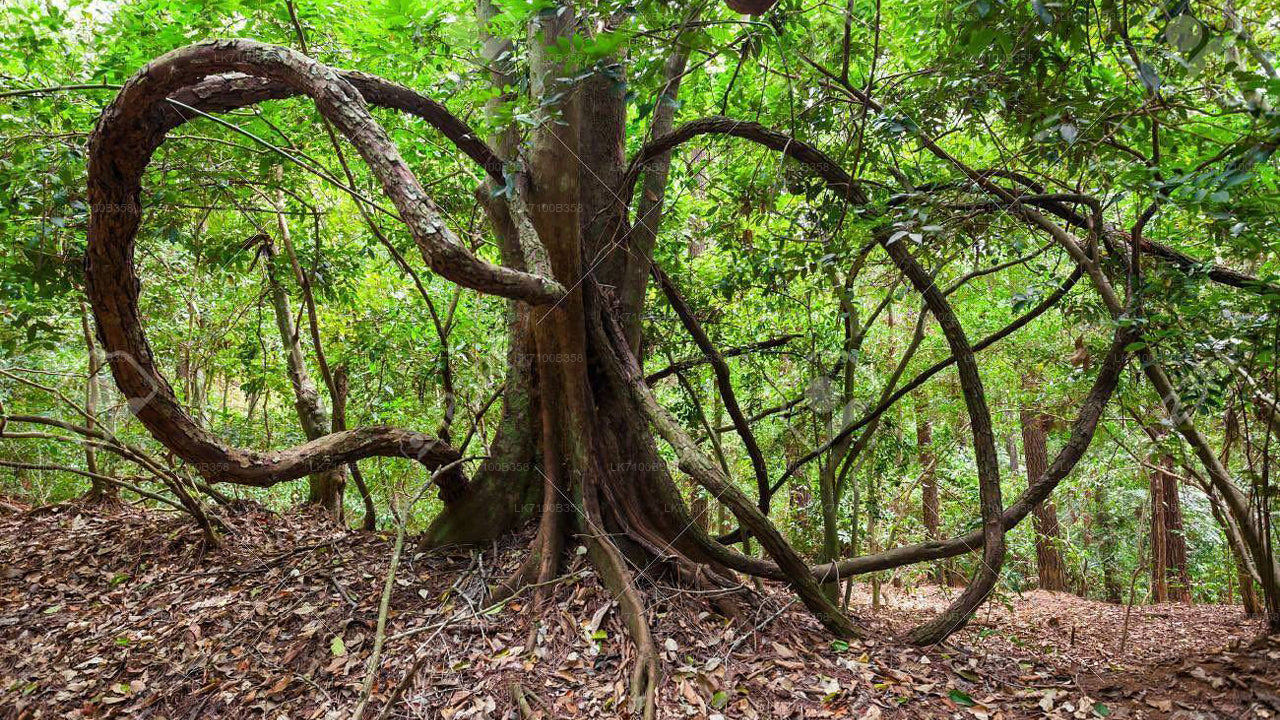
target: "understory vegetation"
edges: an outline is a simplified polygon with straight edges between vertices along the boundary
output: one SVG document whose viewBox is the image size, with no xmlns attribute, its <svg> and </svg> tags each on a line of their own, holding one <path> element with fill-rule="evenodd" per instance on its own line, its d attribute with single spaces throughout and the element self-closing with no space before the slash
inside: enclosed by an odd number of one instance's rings
<svg viewBox="0 0 1280 720">
<path fill-rule="evenodd" d="M 518 611 L 530 658 L 570 586 L 596 576 L 608 599 L 587 636 L 615 621 L 626 711 L 657 718 L 674 701 L 671 599 L 751 633 L 784 615 L 841 651 L 878 637 L 933 650 L 985 613 L 1026 611 L 1025 593 L 1039 589 L 1115 606 L 1099 612 L 1129 636 L 1134 606 L 1174 603 L 1238 610 L 1238 639 L 1280 634 L 1274 466 L 1280 434 L 1280 124 L 1276 2 L 923 1 L 562 3 L 550 0 L 13 0 L 0 8 L 0 495 L 7 553 L 30 555 L 21 532 L 61 533 L 45 515 L 79 507 L 90 520 L 65 531 L 101 543 L 100 518 L 119 511 L 123 526 L 193 533 L 181 561 L 227 567 L 275 514 L 307 513 L 299 539 L 332 530 L 388 559 L 334 597 L 366 611 L 367 638 L 341 716 L 390 717 L 425 661 L 394 631 L 398 609 L 429 597 L 466 597 L 467 620 Z M 448 566 L 479 579 L 400 598 L 406 576 Z M 504 689 L 512 717 L 572 716 L 518 685 Z M 886 625 L 870 613 L 928 586 L 938 602 Z M 39 683 L 13 672 L 0 697 L 39 697 Z M 428 559 L 475 551 L 465 569 Z M 982 703 L 944 690 L 952 710 Z M 267 532 L 281 565 L 293 557 Z M 112 568 L 111 588 L 137 574 Z"/>
</svg>

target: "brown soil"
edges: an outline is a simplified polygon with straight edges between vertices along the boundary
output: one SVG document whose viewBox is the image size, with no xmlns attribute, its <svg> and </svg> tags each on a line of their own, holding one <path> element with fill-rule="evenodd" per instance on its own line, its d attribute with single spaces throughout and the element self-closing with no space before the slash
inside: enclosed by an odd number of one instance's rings
<svg viewBox="0 0 1280 720">
<path fill-rule="evenodd" d="M 230 519 L 236 530 L 219 549 L 202 555 L 198 532 L 184 519 L 124 506 L 101 508 L 65 505 L 28 513 L 10 502 L 0 517 L 0 718 L 348 718 L 359 696 L 372 643 L 391 544 L 389 536 L 334 528 L 303 512 L 276 515 L 252 509 Z M 1042 591 L 995 598 L 966 629 L 941 646 L 920 650 L 896 641 L 897 633 L 945 605 L 948 590 L 888 588 L 884 606 L 874 611 L 861 587 L 852 608 L 869 633 L 864 642 L 834 643 L 782 588 L 769 588 L 750 618 L 733 624 L 712 613 L 703 599 L 645 577 L 650 619 L 664 655 L 660 718 L 1036 718 L 1280 717 L 1280 638 L 1251 644 L 1258 627 L 1237 608 L 1222 606 L 1135 606 L 1123 648 L 1125 608 Z M 535 716 L 562 718 L 620 717 L 633 651 L 611 598 L 573 547 L 549 606 L 533 617 L 520 598 L 490 609 L 485 589 L 514 569 L 528 541 L 525 537 L 482 549 L 457 549 L 405 558 L 393 597 L 386 649 L 367 717 L 375 717 L 415 659 L 421 667 L 390 718 L 518 718 L 512 687 L 517 685 Z"/>
</svg>

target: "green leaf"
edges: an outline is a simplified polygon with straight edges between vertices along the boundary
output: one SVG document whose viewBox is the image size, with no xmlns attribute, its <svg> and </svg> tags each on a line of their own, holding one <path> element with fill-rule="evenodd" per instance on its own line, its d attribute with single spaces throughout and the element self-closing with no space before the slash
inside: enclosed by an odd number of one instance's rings
<svg viewBox="0 0 1280 720">
<path fill-rule="evenodd" d="M 1110 715 L 1111 711 L 1108 706 L 1101 702 L 1095 702 L 1093 706 L 1093 710 L 1095 714 L 1101 717 L 1106 717 Z"/>
<path fill-rule="evenodd" d="M 949 691 L 948 697 L 957 704 L 967 707 L 971 707 L 977 704 L 968 694 L 958 689 L 954 688 Z"/>
<path fill-rule="evenodd" d="M 1199 23 L 1195 18 L 1188 14 L 1182 14 L 1172 19 L 1167 26 L 1164 34 L 1166 42 L 1173 47 L 1184 53 L 1188 53 L 1198 47 L 1203 37 L 1203 32 Z"/>
<path fill-rule="evenodd" d="M 345 656 L 347 651 L 345 645 L 345 644 L 341 636 L 334 636 L 331 641 L 330 645 L 331 653 L 335 656 Z"/>
</svg>

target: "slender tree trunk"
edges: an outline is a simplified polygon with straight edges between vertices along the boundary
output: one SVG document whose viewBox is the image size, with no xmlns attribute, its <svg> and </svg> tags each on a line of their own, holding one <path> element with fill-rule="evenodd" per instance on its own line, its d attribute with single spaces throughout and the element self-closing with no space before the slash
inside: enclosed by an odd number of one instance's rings
<svg viewBox="0 0 1280 720">
<path fill-rule="evenodd" d="M 335 432 L 347 430 L 346 409 L 349 392 L 349 377 L 345 366 L 339 365 L 333 369 L 334 386 L 332 427 Z M 357 488 L 364 508 L 362 528 L 370 531 L 375 530 L 377 525 L 376 510 L 370 491 L 357 462 L 351 462 L 346 466 Z"/>
<path fill-rule="evenodd" d="M 936 459 L 932 443 L 932 422 L 928 412 L 928 403 L 923 393 L 916 392 L 915 397 L 917 449 L 918 458 L 921 469 L 922 521 L 926 530 L 926 539 L 930 542 L 940 540 L 940 506 L 936 470 Z M 945 570 L 943 564 L 936 564 L 932 573 L 936 582 L 942 583 L 945 578 Z"/>
<path fill-rule="evenodd" d="M 1173 425 L 1191 447 L 1206 472 L 1209 483 L 1220 495 L 1228 516 L 1234 523 L 1257 572 L 1266 612 L 1268 632 L 1280 632 L 1280 566 L 1272 550 L 1268 531 L 1254 512 L 1249 499 L 1233 481 L 1227 469 L 1213 450 L 1205 436 L 1198 430 L 1172 382 L 1149 349 L 1143 347 L 1138 354 L 1144 373 L 1159 396 Z"/>
<path fill-rule="evenodd" d="M 1256 570 L 1252 568 L 1246 553 L 1247 552 L 1236 525 L 1222 505 L 1221 499 L 1212 486 L 1206 484 L 1204 488 L 1210 501 L 1210 508 L 1224 535 L 1236 570 L 1236 586 L 1246 613 L 1251 616 L 1261 616 L 1265 609 L 1256 592 Z M 1236 404 L 1230 403 L 1224 412 L 1224 443 L 1219 458 L 1221 466 L 1225 468 L 1230 467 L 1230 459 L 1233 447 L 1240 437 L 1240 424 Z"/>
<path fill-rule="evenodd" d="M 104 355 L 96 343 L 89 314 L 83 300 L 80 304 L 81 325 L 84 342 L 86 347 L 88 376 L 85 388 L 86 427 L 91 431 L 95 429 L 101 396 L 100 391 L 101 374 L 105 360 Z M 87 498 L 91 501 L 107 501 L 116 499 L 118 492 L 117 486 L 91 477 L 91 488 Z M 95 475 L 99 474 L 96 450 L 92 444 L 85 442 L 84 447 L 86 469 Z"/>
<path fill-rule="evenodd" d="M 1169 601 L 1168 574 L 1168 540 L 1167 531 L 1168 525 L 1165 515 L 1166 509 L 1163 486 L 1165 477 L 1163 473 L 1154 470 L 1149 473 L 1149 501 L 1151 509 L 1150 530 L 1149 530 L 1151 553 L 1151 601 L 1160 603 Z"/>
<path fill-rule="evenodd" d="M 1039 585 L 1041 589 L 1057 592 L 1068 591 L 1068 582 L 1060 548 L 1060 530 L 1055 507 L 1051 499 L 1047 499 L 1033 508 L 1033 516 Z M 1046 418 L 1031 408 L 1025 406 L 1019 412 L 1023 444 L 1023 453 L 1028 481 L 1033 484 L 1048 468 L 1046 428 Z M 1033 386 L 1024 375 L 1024 387 Z"/>
<path fill-rule="evenodd" d="M 1236 583 L 1243 607 L 1248 615 L 1252 617 L 1259 617 L 1265 612 L 1265 608 L 1257 595 L 1254 575 L 1250 572 L 1248 562 L 1242 551 L 1239 540 L 1233 537 L 1230 529 L 1223 524 L 1224 534 L 1227 538 L 1230 551 L 1236 574 Z"/>
<path fill-rule="evenodd" d="M 1015 434 L 1011 433 L 1006 437 L 1006 450 L 1009 462 L 1010 475 L 1018 473 L 1020 469 L 1018 445 L 1018 439 Z"/>
<path fill-rule="evenodd" d="M 1187 561 L 1187 552 L 1179 490 L 1178 476 L 1174 472 L 1174 458 L 1166 453 L 1161 460 L 1161 490 L 1163 494 L 1163 519 L 1165 523 L 1164 535 L 1166 546 L 1166 584 L 1168 601 L 1191 603 L 1190 585 Z"/>
<path fill-rule="evenodd" d="M 838 530 L 839 517 L 838 512 L 839 499 L 836 490 L 836 475 L 839 456 L 833 453 L 826 457 L 819 467 L 819 483 L 822 520 L 822 542 L 818 557 L 820 562 L 832 562 L 840 558 L 840 546 Z M 839 596 L 839 582 L 833 582 L 822 584 L 823 591 L 833 602 Z"/>
<path fill-rule="evenodd" d="M 810 554 L 814 549 L 813 544 L 817 531 L 814 521 L 812 484 L 808 473 L 798 476 L 787 485 L 787 505 L 786 512 L 789 519 L 791 542 L 802 551 Z M 805 444 L 801 429 L 790 424 L 782 437 L 783 452 L 789 464 L 804 453 Z M 718 404 L 717 410 L 721 409 Z"/>
<path fill-rule="evenodd" d="M 281 270 L 277 267 L 278 255 L 270 239 L 262 236 L 263 260 L 268 281 L 271 303 L 280 339 L 285 352 L 286 365 L 294 396 L 294 407 L 302 429 L 308 440 L 314 440 L 332 432 L 331 418 L 306 368 L 300 336 L 294 323 L 291 305 L 286 289 L 280 278 Z M 342 465 L 309 475 L 308 504 L 318 505 L 338 518 L 341 513 L 346 474 Z"/>
<path fill-rule="evenodd" d="M 1123 582 L 1117 571 L 1119 543 L 1117 535 L 1116 518 L 1111 511 L 1105 484 L 1100 482 L 1094 496 L 1094 522 L 1100 536 L 1099 549 L 1104 595 L 1107 602 L 1118 604 L 1122 602 Z"/>
</svg>

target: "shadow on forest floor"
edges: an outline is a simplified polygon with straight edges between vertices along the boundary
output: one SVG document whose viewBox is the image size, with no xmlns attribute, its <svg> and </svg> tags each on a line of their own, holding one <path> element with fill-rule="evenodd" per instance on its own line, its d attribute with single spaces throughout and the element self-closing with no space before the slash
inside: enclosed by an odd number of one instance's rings
<svg viewBox="0 0 1280 720">
<path fill-rule="evenodd" d="M 303 512 L 275 515 L 251 510 L 229 520 L 235 530 L 220 549 L 200 557 L 199 533 L 183 518 L 126 507 L 86 508 L 68 505 L 0 516 L 0 718 L 347 718 L 359 695 L 371 649 L 391 542 L 386 535 L 336 529 Z M 894 640 L 897 633 L 946 603 L 945 590 L 889 588 L 885 607 L 873 612 L 860 589 L 853 608 L 870 633 L 864 642 L 833 643 L 781 587 L 768 591 L 750 619 L 731 624 L 708 612 L 706 602 L 660 583 L 646 583 L 655 638 L 665 652 L 660 717 L 788 718 L 1269 717 L 1280 715 L 1280 642 L 1249 643 L 1256 629 L 1236 606 L 1135 606 L 1126 650 L 1119 652 L 1125 608 L 1037 590 L 990 604 L 947 644 L 921 651 Z M 484 588 L 515 568 L 527 543 L 517 538 L 484 551 L 457 549 L 405 558 L 394 595 L 384 658 L 367 717 L 374 717 L 416 658 L 421 668 L 390 718 L 515 718 L 510 688 L 517 682 L 535 713 L 547 718 L 612 717 L 625 697 L 632 649 L 609 596 L 580 557 L 573 554 L 551 605 L 538 613 L 536 629 L 520 598 L 485 613 Z"/>
</svg>

